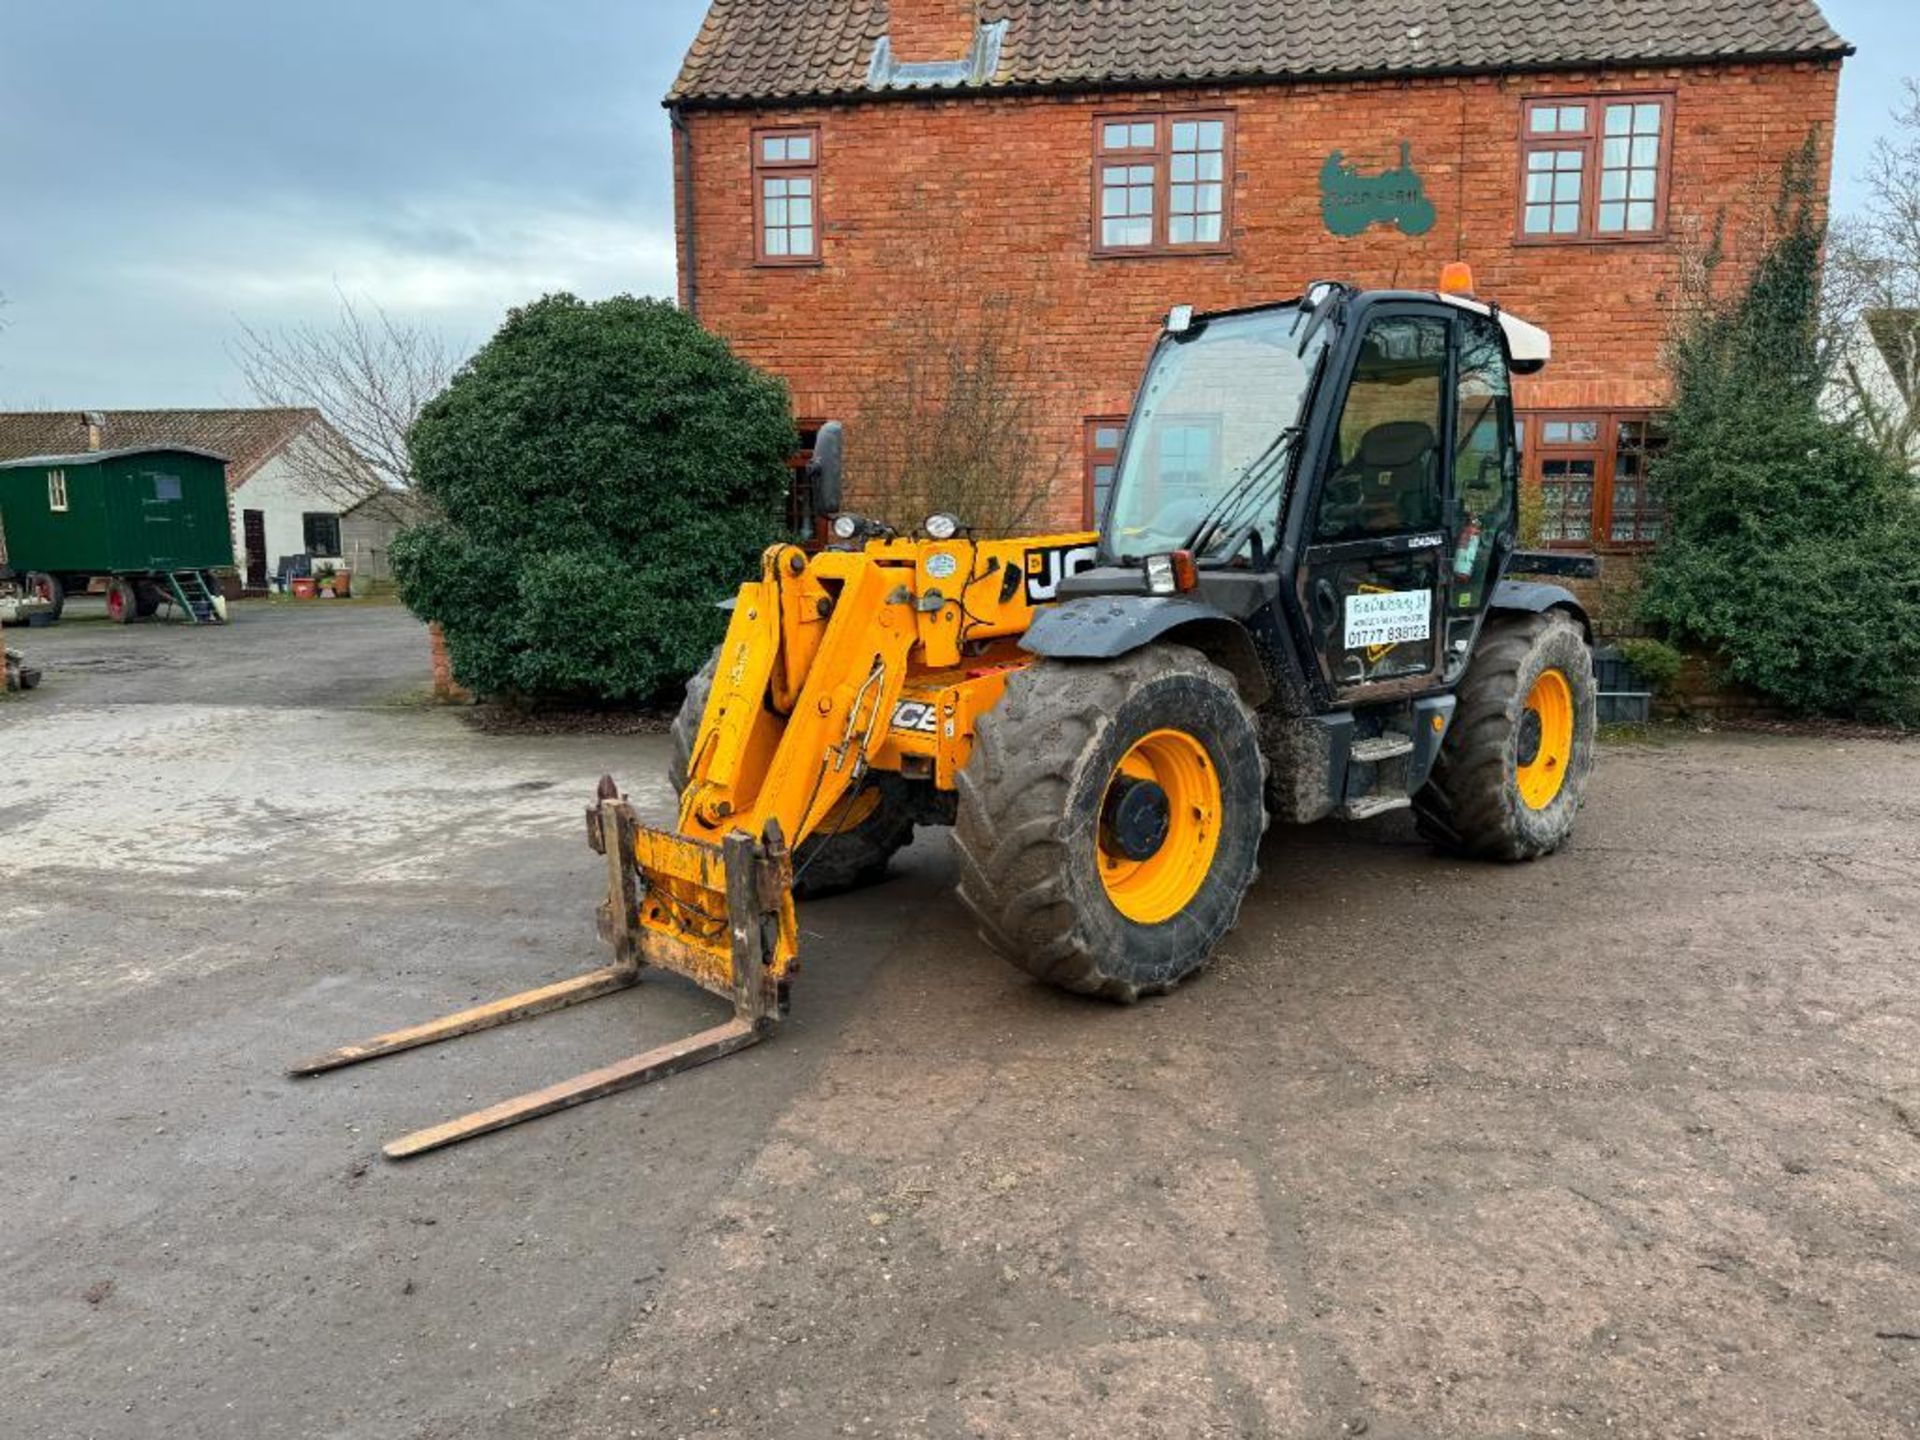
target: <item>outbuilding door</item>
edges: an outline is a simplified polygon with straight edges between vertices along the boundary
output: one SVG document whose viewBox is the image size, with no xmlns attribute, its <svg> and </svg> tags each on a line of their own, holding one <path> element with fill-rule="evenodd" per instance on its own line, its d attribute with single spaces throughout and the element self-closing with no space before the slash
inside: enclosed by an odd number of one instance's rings
<svg viewBox="0 0 1920 1440">
<path fill-rule="evenodd" d="M 244 509 L 243 514 L 243 543 L 246 555 L 246 568 L 245 585 L 248 590 L 264 592 L 268 589 L 268 558 L 266 552 L 266 531 L 264 510 Z"/>
</svg>

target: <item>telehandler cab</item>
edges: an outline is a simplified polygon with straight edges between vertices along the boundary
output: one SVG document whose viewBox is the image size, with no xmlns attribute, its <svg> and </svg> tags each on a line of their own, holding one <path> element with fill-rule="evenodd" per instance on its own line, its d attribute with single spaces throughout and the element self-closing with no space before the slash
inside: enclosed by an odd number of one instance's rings
<svg viewBox="0 0 1920 1440">
<path fill-rule="evenodd" d="M 609 889 L 598 918 L 614 957 L 608 968 L 319 1057 L 293 1070 L 306 1075 L 554 1009 L 633 984 L 648 966 L 677 972 L 733 1002 L 733 1019 L 682 1041 L 394 1142 L 385 1153 L 399 1159 L 675 1072 L 763 1039 L 785 1011 L 799 956 L 794 900 L 875 878 L 921 824 L 953 825 L 961 898 L 992 948 L 1049 984 L 1121 1001 L 1168 991 L 1202 967 L 1239 912 L 1269 817 L 1296 824 L 1411 807 L 1420 832 L 1449 851 L 1509 861 L 1547 855 L 1569 836 L 1591 763 L 1596 711 L 1587 619 L 1565 589 L 1506 578 L 1514 553 L 1519 475 L 1509 375 L 1541 369 L 1550 354 L 1546 333 L 1478 300 L 1458 281 L 1433 292 L 1366 292 L 1323 281 L 1294 301 L 1208 315 L 1175 309 L 1154 349 L 1128 425 L 1099 532 L 984 539 L 944 514 L 905 537 L 877 521 L 840 513 L 824 551 L 776 544 L 734 602 L 725 641 L 691 684 L 674 733 L 675 829 L 647 828 L 608 778 L 586 816 L 589 844 L 605 857 Z M 838 434 L 828 434 L 821 480 L 827 507 L 837 509 Z"/>
</svg>

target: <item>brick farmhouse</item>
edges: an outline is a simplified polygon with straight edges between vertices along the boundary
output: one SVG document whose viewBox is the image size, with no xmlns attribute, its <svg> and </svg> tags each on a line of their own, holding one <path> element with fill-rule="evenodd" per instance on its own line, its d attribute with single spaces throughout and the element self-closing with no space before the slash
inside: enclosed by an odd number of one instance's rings
<svg viewBox="0 0 1920 1440">
<path fill-rule="evenodd" d="M 667 101 L 674 128 L 682 303 L 750 359 L 787 378 L 804 426 L 848 418 L 852 500 L 886 515 L 885 496 L 859 494 L 859 406 L 899 368 L 927 313 L 963 317 L 998 299 L 1014 309 L 1044 454 L 1058 458 L 1043 519 L 1076 526 L 1093 518 L 1146 348 L 1171 304 L 1221 308 L 1296 295 L 1314 278 L 1430 288 L 1446 261 L 1468 260 L 1481 293 L 1552 331 L 1556 362 L 1518 389 L 1528 481 L 1543 490 L 1547 539 L 1629 549 L 1658 539 L 1661 514 L 1640 480 L 1667 388 L 1659 357 L 1690 253 L 1724 216 L 1739 267 L 1743 215 L 1769 200 L 1781 164 L 1813 135 L 1825 177 L 1844 44 L 1810 0 L 1409 0 L 1369 7 L 1279 0 L 714 0 Z"/>
</svg>

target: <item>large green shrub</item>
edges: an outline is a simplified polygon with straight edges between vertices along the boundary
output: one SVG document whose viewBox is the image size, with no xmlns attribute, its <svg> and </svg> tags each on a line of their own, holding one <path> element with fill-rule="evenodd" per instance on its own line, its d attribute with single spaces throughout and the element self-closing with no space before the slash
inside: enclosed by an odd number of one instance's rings
<svg viewBox="0 0 1920 1440">
<path fill-rule="evenodd" d="M 784 385 L 750 367 L 678 309 L 663 302 L 622 297 L 590 304 L 562 293 L 512 312 L 499 332 L 424 409 L 408 436 L 416 483 L 441 517 L 397 538 L 393 558 L 402 598 L 418 614 L 443 626 L 455 678 L 481 695 L 628 702 L 668 694 L 703 662 L 725 626 L 716 604 L 754 573 L 758 552 L 780 535 L 788 460 L 798 443 Z"/>
<path fill-rule="evenodd" d="M 1823 228 L 1818 217 L 1812 145 L 1786 169 L 1766 246 L 1745 289 L 1727 298 L 1713 292 L 1718 245 L 1704 268 L 1705 279 L 1670 350 L 1676 392 L 1669 419 L 1670 449 L 1651 474 L 1669 509 L 1668 531 L 1650 563 L 1641 599 L 1642 614 L 1673 635 L 1723 652 L 1735 677 L 1797 709 L 1910 720 L 1920 714 L 1920 521 L 1910 489 L 1871 447 L 1821 414 L 1822 364 L 1817 325 Z"/>
</svg>

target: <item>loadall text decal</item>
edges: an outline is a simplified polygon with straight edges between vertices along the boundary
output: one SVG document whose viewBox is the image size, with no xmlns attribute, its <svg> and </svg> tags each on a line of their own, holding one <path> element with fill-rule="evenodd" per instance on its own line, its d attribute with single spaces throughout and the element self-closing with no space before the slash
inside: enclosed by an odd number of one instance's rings
<svg viewBox="0 0 1920 1440">
<path fill-rule="evenodd" d="M 1092 545 L 1028 549 L 1025 556 L 1026 598 L 1030 604 L 1048 603 L 1056 599 L 1061 580 L 1091 569 L 1097 562 L 1097 548 Z"/>
</svg>

